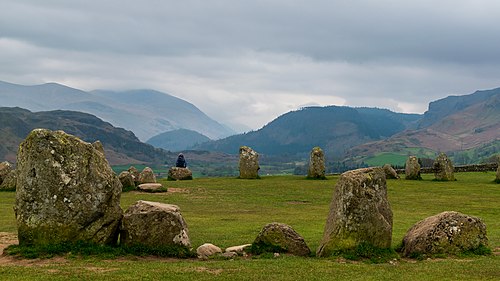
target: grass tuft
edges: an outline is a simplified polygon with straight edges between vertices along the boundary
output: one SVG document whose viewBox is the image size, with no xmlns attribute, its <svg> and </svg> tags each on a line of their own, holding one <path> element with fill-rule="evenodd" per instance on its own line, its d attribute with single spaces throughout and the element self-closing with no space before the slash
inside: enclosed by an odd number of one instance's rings
<svg viewBox="0 0 500 281">
<path fill-rule="evenodd" d="M 348 260 L 359 261 L 363 261 L 369 263 L 374 263 L 376 264 L 381 263 L 385 263 L 395 259 L 399 259 L 399 256 L 394 249 L 388 248 L 379 248 L 372 245 L 370 243 L 362 242 L 353 249 L 341 250 L 334 252 L 331 256 L 342 257 Z"/>
</svg>

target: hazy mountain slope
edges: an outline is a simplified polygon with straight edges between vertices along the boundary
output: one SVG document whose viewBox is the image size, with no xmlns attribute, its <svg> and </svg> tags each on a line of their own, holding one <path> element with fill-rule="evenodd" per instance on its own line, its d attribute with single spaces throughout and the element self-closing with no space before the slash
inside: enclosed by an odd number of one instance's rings
<svg viewBox="0 0 500 281">
<path fill-rule="evenodd" d="M 160 148 L 171 151 L 182 151 L 191 148 L 196 145 L 206 142 L 211 140 L 209 138 L 195 131 L 184 129 L 179 129 L 172 131 L 166 132 L 153 137 L 146 142 L 147 143 L 152 145 L 155 147 Z"/>
<path fill-rule="evenodd" d="M 329 106 L 327 107 L 309 107 L 287 113 L 279 117 L 257 131 L 229 137 L 225 139 L 211 142 L 200 145 L 195 148 L 233 153 L 237 153 L 240 145 L 247 145 L 262 153 L 272 155 L 286 154 L 291 155 L 307 155 L 314 146 L 320 146 L 330 156 L 342 157 L 346 150 L 356 145 L 388 137 L 405 129 L 417 120 L 419 116 L 415 115 L 400 114 L 381 109 L 369 108 L 356 109 L 348 107 Z"/>
<path fill-rule="evenodd" d="M 443 108 L 443 112 L 454 112 L 445 116 L 438 120 L 434 120 L 432 124 L 424 128 L 415 130 L 408 130 L 395 135 L 385 140 L 366 144 L 356 147 L 349 151 L 349 156 L 353 157 L 362 155 L 367 156 L 382 152 L 392 152 L 409 148 L 427 148 L 436 151 L 450 152 L 470 149 L 493 142 L 500 139 L 500 90 L 476 92 L 480 97 L 467 96 L 467 103 L 460 103 L 461 105 L 457 107 L 457 103 L 448 103 L 454 109 Z M 486 99 L 484 93 L 488 93 Z M 464 104 L 468 105 L 460 109 Z"/>
<path fill-rule="evenodd" d="M 8 161 L 15 162 L 15 157 L 19 143 L 28 135 L 30 131 L 36 128 L 45 128 L 53 130 L 62 130 L 68 133 L 76 136 L 88 142 L 92 142 L 99 140 L 103 143 L 108 161 L 112 164 L 145 163 L 161 163 L 165 159 L 174 157 L 174 155 L 160 149 L 157 149 L 147 144 L 141 143 L 133 133 L 124 129 L 115 127 L 90 114 L 78 112 L 57 110 L 57 111 L 38 112 L 34 113 L 24 109 L 18 108 L 6 108 L 0 108 L 0 134 L 2 137 L 2 142 L 0 142 L 0 159 L 7 159 Z"/>
<path fill-rule="evenodd" d="M 54 83 L 30 86 L 17 85 L 0 81 L 0 106 L 13 107 L 17 106 L 34 111 L 44 111 L 62 109 L 86 112 L 94 115 L 116 126 L 131 130 L 141 139 L 145 141 L 151 137 L 163 132 L 181 128 L 195 130 L 214 139 L 223 137 L 233 134 L 232 130 L 210 118 L 193 105 L 185 101 L 161 92 L 149 90 L 138 90 L 122 92 L 102 91 L 87 92 Z"/>
</svg>

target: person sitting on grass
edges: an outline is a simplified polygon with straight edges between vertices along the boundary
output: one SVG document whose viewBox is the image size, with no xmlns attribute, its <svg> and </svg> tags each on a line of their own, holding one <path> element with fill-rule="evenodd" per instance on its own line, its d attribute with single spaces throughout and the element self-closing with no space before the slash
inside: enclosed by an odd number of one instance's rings
<svg viewBox="0 0 500 281">
<path fill-rule="evenodd" d="M 180 153 L 177 158 L 176 163 L 176 167 L 185 168 L 187 167 L 187 163 L 185 159 L 183 154 L 181 153 Z"/>
</svg>

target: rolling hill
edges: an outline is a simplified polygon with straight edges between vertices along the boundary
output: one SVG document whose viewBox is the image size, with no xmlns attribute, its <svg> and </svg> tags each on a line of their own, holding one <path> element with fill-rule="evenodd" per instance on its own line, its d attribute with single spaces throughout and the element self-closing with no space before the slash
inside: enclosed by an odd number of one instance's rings
<svg viewBox="0 0 500 281">
<path fill-rule="evenodd" d="M 135 90 L 120 92 L 106 91 L 102 90 L 87 92 L 62 85 L 54 83 L 30 86 L 18 85 L 0 81 L 0 106 L 9 107 L 19 107 L 34 111 L 68 110 L 85 112 L 96 116 L 118 127 L 133 131 L 138 138 L 143 141 L 164 132 L 183 128 L 197 131 L 212 139 L 216 139 L 232 135 L 234 131 L 212 119 L 205 114 L 192 104 L 168 94 L 152 90 Z"/>
<path fill-rule="evenodd" d="M 209 138 L 195 131 L 184 129 L 178 129 L 176 130 L 170 131 L 160 134 L 149 139 L 146 143 L 153 145 L 155 147 L 160 148 L 171 151 L 182 151 L 191 148 L 196 145 L 206 142 L 211 140 Z"/>
</svg>

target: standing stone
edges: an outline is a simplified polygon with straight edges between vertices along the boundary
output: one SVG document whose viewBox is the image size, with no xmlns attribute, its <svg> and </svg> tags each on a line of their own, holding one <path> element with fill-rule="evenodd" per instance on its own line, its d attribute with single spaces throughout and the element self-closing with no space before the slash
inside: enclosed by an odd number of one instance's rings
<svg viewBox="0 0 500 281">
<path fill-rule="evenodd" d="M 239 168 L 240 174 L 239 178 L 246 179 L 254 179 L 259 178 L 258 172 L 260 168 L 258 160 L 259 155 L 254 150 L 247 146 L 241 146 L 239 150 Z"/>
<path fill-rule="evenodd" d="M 13 191 L 16 190 L 16 186 L 17 176 L 16 170 L 11 170 L 10 173 L 5 176 L 2 183 L 0 185 L 0 190 L 9 190 Z"/>
<path fill-rule="evenodd" d="M 314 147 L 311 152 L 310 154 L 309 167 L 308 174 L 307 178 L 316 179 L 326 179 L 325 174 L 325 163 L 324 154 L 323 150 L 319 147 Z"/>
<path fill-rule="evenodd" d="M 192 173 L 188 168 L 176 167 L 171 167 L 168 172 L 168 176 L 167 180 L 193 180 Z"/>
<path fill-rule="evenodd" d="M 57 244 L 68 242 L 85 241 L 100 244 L 114 244 L 117 240 L 122 211 L 120 206 L 121 184 L 102 153 L 92 145 L 62 131 L 52 131 L 44 129 L 34 129 L 20 145 L 17 156 L 17 186 L 15 210 L 20 245 L 34 245 Z"/>
<path fill-rule="evenodd" d="M 0 163 L 0 184 L 2 184 L 2 183 L 5 178 L 12 170 L 11 164 L 9 162 L 5 161 Z"/>
<path fill-rule="evenodd" d="M 120 244 L 128 246 L 137 245 L 141 245 L 153 247 L 158 246 L 171 246 L 176 245 L 190 247 L 190 240 L 188 236 L 188 230 L 187 225 L 182 216 L 179 207 L 175 205 L 140 200 L 128 208 L 124 214 L 122 224 L 120 235 Z"/>
<path fill-rule="evenodd" d="M 445 153 L 440 153 L 436 159 L 435 160 L 433 166 L 435 177 L 436 180 L 443 181 L 455 181 L 454 174 L 454 169 L 452 161 L 449 159 Z"/>
<path fill-rule="evenodd" d="M 156 178 L 153 171 L 150 167 L 145 167 L 141 172 L 139 175 L 139 184 L 148 183 L 156 183 Z"/>
<path fill-rule="evenodd" d="M 387 197 L 387 191 L 385 174 L 382 168 L 378 167 L 353 170 L 343 173 L 335 186 L 335 189 L 324 231 L 324 235 L 317 252 L 318 256 L 329 256 L 337 250 L 347 250 L 352 249 L 362 243 L 366 243 L 379 248 L 388 248 L 391 246 L 392 232 L 392 212 Z"/>
<path fill-rule="evenodd" d="M 285 224 L 275 222 L 266 225 L 259 233 L 252 245 L 252 250 L 258 254 L 262 252 L 280 252 L 287 253 L 298 256 L 309 256 L 311 252 L 310 248 L 307 245 L 303 237 L 298 234 L 293 228 Z"/>
<path fill-rule="evenodd" d="M 448 211 L 427 218 L 417 223 L 410 228 L 403 239 L 402 254 L 406 256 L 442 254 L 458 254 L 465 251 L 477 249 L 481 246 L 487 247 L 488 241 L 486 234 L 486 226 L 480 218 L 470 216 L 457 212 L 452 212 Z"/>
<path fill-rule="evenodd" d="M 421 168 L 419 163 L 418 162 L 418 158 L 415 156 L 409 156 L 409 157 L 406 162 L 405 173 L 405 179 L 408 180 L 422 180 L 421 176 L 420 171 Z"/>
<path fill-rule="evenodd" d="M 127 171 L 122 171 L 119 175 L 118 177 L 121 183 L 123 188 L 126 188 L 131 187 L 135 188 L 135 182 L 133 177 L 131 173 Z"/>
<path fill-rule="evenodd" d="M 130 173 L 134 181 L 136 187 L 137 186 L 140 184 L 139 180 L 140 172 L 134 166 L 130 166 L 127 171 Z"/>
<path fill-rule="evenodd" d="M 386 177 L 386 179 L 397 179 L 401 178 L 399 176 L 393 167 L 389 164 L 386 164 L 382 167 L 385 173 Z"/>
</svg>

